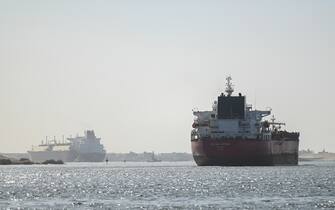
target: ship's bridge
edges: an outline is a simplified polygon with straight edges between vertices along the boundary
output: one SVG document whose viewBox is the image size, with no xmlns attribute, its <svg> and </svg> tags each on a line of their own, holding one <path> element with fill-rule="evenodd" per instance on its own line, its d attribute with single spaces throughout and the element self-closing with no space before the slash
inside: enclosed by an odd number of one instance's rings
<svg viewBox="0 0 335 210">
<path fill-rule="evenodd" d="M 222 93 L 218 96 L 217 100 L 213 102 L 212 111 L 193 111 L 193 114 L 196 116 L 194 120 L 193 127 L 192 136 L 205 137 L 221 138 L 222 137 L 235 137 L 256 138 L 260 134 L 261 130 L 261 122 L 263 118 L 271 114 L 271 110 L 267 110 L 263 111 L 259 110 L 252 110 L 252 105 L 246 103 L 246 97 L 240 93 L 237 95 L 232 95 L 234 90 L 231 82 L 231 78 L 227 77 L 227 83 L 226 94 Z"/>
</svg>

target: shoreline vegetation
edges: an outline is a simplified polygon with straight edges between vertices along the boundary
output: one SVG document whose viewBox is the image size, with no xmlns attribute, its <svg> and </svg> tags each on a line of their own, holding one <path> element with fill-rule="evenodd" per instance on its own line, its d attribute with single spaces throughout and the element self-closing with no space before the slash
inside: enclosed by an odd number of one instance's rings
<svg viewBox="0 0 335 210">
<path fill-rule="evenodd" d="M 6 157 L 7 156 L 0 155 L 0 165 L 25 165 L 42 164 L 63 164 L 65 163 L 61 160 L 52 160 L 54 159 L 44 161 L 44 162 L 39 163 L 35 162 L 33 162 L 27 158 L 22 158 L 18 159 Z"/>
</svg>

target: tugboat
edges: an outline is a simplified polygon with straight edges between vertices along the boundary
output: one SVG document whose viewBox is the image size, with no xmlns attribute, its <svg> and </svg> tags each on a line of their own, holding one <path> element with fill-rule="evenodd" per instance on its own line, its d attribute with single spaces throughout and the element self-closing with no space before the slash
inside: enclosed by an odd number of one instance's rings
<svg viewBox="0 0 335 210">
<path fill-rule="evenodd" d="M 253 110 L 251 105 L 246 104 L 246 97 L 240 93 L 236 96 L 232 95 L 234 91 L 230 75 L 227 79 L 225 93 L 221 93 L 213 104 L 211 111 L 192 111 L 195 118 L 192 126 L 191 137 L 191 143 L 193 158 L 198 166 L 261 166 L 284 165 L 298 165 L 299 132 L 290 132 L 281 129 L 286 123 L 275 122 L 274 115 L 270 121 L 262 119 L 271 114 L 271 110 L 259 111 L 261 110 Z"/>
</svg>

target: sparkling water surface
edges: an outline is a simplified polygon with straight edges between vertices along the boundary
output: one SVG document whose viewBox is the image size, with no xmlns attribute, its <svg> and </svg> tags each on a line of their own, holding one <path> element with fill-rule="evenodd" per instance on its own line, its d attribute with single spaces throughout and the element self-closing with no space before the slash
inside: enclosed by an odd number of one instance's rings
<svg viewBox="0 0 335 210">
<path fill-rule="evenodd" d="M 86 209 L 106 208 L 115 209 L 139 208 L 150 209 L 233 209 L 335 209 L 335 161 L 312 161 L 310 162 L 301 162 L 299 166 L 283 167 L 198 167 L 192 162 L 167 162 L 145 163 L 118 162 L 112 163 L 69 163 L 62 165 L 0 166 L 0 208 L 34 208 L 41 209 L 50 208 L 65 209 L 69 208 Z"/>
</svg>

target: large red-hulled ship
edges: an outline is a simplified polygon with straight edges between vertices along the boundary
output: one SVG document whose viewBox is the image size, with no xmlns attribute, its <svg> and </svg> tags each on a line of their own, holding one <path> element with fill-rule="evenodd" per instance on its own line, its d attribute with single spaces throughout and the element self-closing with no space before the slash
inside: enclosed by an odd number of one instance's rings
<svg viewBox="0 0 335 210">
<path fill-rule="evenodd" d="M 234 90 L 231 81 L 231 77 L 227 77 L 226 96 L 223 92 L 214 103 L 212 111 L 193 111 L 195 117 L 191 134 L 192 153 L 196 164 L 200 166 L 216 165 L 223 166 L 284 165 L 298 165 L 299 133 L 282 130 L 283 123 L 275 122 L 273 115 L 271 120 L 263 120 L 263 118 L 271 114 L 271 110 L 262 111 L 258 110 L 253 110 L 251 105 L 246 105 L 246 97 L 240 93 L 236 96 L 231 95 Z"/>
</svg>

